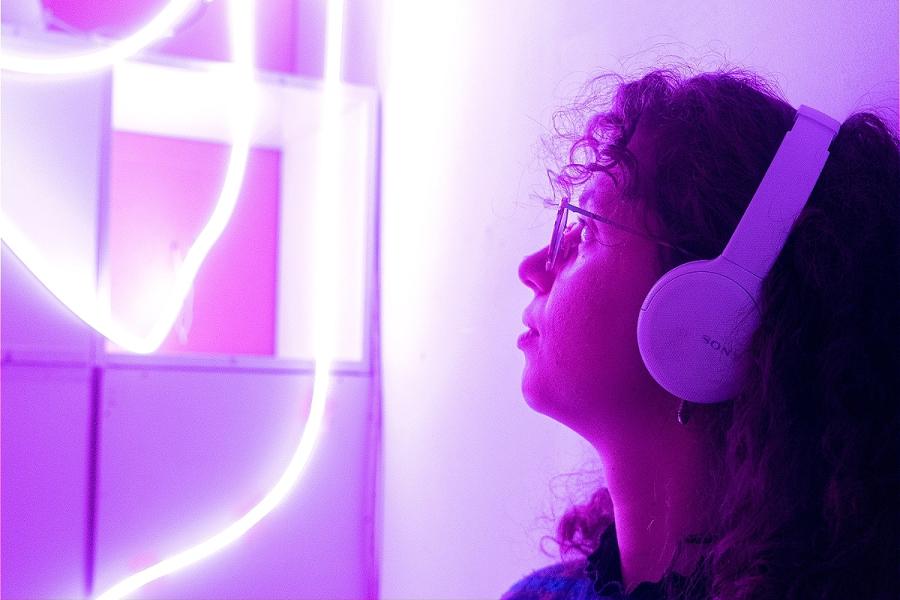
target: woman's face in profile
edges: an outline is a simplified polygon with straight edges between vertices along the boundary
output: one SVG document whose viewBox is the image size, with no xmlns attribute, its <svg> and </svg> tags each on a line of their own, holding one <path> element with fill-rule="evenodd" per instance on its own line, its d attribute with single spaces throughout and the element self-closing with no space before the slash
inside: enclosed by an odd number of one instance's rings
<svg viewBox="0 0 900 600">
<path fill-rule="evenodd" d="M 520 278 L 536 295 L 523 314 L 523 321 L 537 332 L 519 344 L 525 356 L 522 391 L 530 407 L 582 433 L 589 430 L 594 436 L 614 425 L 619 428 L 649 408 L 639 400 L 658 393 L 658 387 L 646 370 L 639 353 L 636 336 L 637 320 L 641 304 L 659 275 L 656 243 L 597 220 L 569 211 L 569 229 L 566 234 L 554 270 L 546 271 L 547 246 L 524 258 L 519 268 Z M 620 224 L 644 231 L 635 209 L 621 199 L 621 191 L 606 174 L 600 173 L 586 188 L 579 201 L 581 207 Z"/>
</svg>

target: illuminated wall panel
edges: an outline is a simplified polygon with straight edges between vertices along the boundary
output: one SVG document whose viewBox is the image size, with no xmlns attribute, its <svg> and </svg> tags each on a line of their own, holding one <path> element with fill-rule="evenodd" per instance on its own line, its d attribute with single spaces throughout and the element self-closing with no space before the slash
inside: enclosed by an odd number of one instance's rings
<svg viewBox="0 0 900 600">
<path fill-rule="evenodd" d="M 109 122 L 110 76 L 106 74 L 52 81 L 3 71 L 0 89 L 0 124 L 3 161 L 0 167 L 0 194 L 3 211 L 30 240 L 69 288 L 78 296 L 94 299 L 97 274 L 97 237 L 101 214 L 98 199 L 102 193 Z M 88 329 L 66 315 L 29 310 L 19 292 L 30 288 L 18 279 L 11 282 L 12 290 L 4 290 L 4 301 L 2 342 L 4 353 L 31 356 L 38 352 L 45 359 L 50 353 L 57 358 L 85 360 L 90 352 Z"/>
<path fill-rule="evenodd" d="M 108 259 L 111 305 L 114 316 L 144 332 L 157 316 L 158 305 L 174 281 L 174 273 L 215 206 L 230 150 L 225 144 L 116 131 L 113 135 L 110 172 L 109 248 Z M 172 331 L 160 348 L 158 353 L 190 353 L 274 355 L 274 335 L 280 151 L 256 147 L 251 150 L 241 193 L 230 224 L 207 259 Z"/>
<path fill-rule="evenodd" d="M 241 202 L 235 210 L 249 216 L 255 222 L 236 226 L 237 233 L 224 232 L 221 242 L 226 250 L 213 249 L 199 279 L 233 262 L 237 269 L 226 269 L 231 286 L 239 286 L 243 267 L 269 271 L 268 257 L 274 252 L 274 350 L 267 353 L 280 358 L 307 360 L 313 359 L 312 268 L 314 219 L 313 204 L 321 171 L 317 160 L 323 110 L 319 87 L 302 79 L 277 76 L 259 76 L 256 91 L 259 108 L 252 139 L 253 146 Z M 217 166 L 225 161 L 213 155 L 229 138 L 229 112 L 221 101 L 222 79 L 215 70 L 203 69 L 204 64 L 160 59 L 154 62 L 128 62 L 116 69 L 113 85 L 113 127 L 116 132 L 178 140 L 179 149 L 201 148 L 198 166 L 192 166 L 187 158 L 165 162 L 203 185 L 194 198 L 191 190 L 169 192 L 202 206 L 202 193 L 210 194 L 220 180 L 216 178 Z M 376 97 L 372 89 L 342 85 L 339 96 L 341 120 L 340 149 L 340 177 L 325 183 L 334 218 L 328 225 L 342 241 L 339 251 L 329 258 L 339 276 L 339 293 L 335 298 L 341 318 L 336 343 L 336 359 L 341 362 L 364 363 L 364 321 L 369 308 L 366 295 L 371 275 L 368 270 L 374 223 L 371 209 L 375 185 L 376 119 Z M 116 170 L 141 183 L 139 191 L 167 180 L 177 182 L 179 175 L 165 175 L 161 162 L 153 174 Z M 216 312 L 241 319 L 225 298 L 216 297 Z M 161 246 L 150 261 L 161 261 L 172 252 Z M 261 302 L 257 311 L 269 311 L 268 300 L 259 295 L 253 302 Z M 270 215 L 277 215 L 277 225 L 267 231 Z M 149 314 L 155 304 L 151 302 L 139 308 Z M 168 348 L 178 349 L 177 340 L 170 336 Z M 243 308 L 251 305 L 250 296 L 241 300 Z M 140 285 L 153 291 L 154 287 L 149 281 Z M 262 315 L 250 315 L 248 321 L 261 319 Z M 260 281 L 261 273 L 253 273 L 253 280 Z M 167 287 L 160 282 L 159 294 Z M 151 159 L 139 158 L 147 166 Z M 277 170 L 273 161 L 278 154 Z"/>
<path fill-rule="evenodd" d="M 2 414 L 2 506 L 2 550 L 0 554 L 0 596 L 6 600 L 34 600 L 38 598 L 84 598 L 87 549 L 88 473 L 90 461 L 90 371 L 87 367 L 33 366 L 3 365 L 2 370 L 3 399 Z"/>
<path fill-rule="evenodd" d="M 279 477 L 295 447 L 305 421 L 313 378 L 309 375 L 223 369 L 191 370 L 172 365 L 162 368 L 116 368 L 108 371 L 104 381 L 101 431 L 96 590 L 103 590 L 122 577 L 227 526 L 261 498 Z M 306 474 L 288 499 L 242 539 L 217 556 L 147 586 L 133 597 L 157 600 L 191 598 L 363 598 L 364 575 L 359 568 L 363 549 L 361 532 L 369 384 L 367 376 L 337 377 L 329 402 L 323 432 Z"/>
</svg>

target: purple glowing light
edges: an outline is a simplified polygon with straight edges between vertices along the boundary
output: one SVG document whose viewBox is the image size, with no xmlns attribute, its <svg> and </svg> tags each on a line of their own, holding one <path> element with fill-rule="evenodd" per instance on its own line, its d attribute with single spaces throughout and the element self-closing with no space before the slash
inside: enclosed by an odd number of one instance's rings
<svg viewBox="0 0 900 600">
<path fill-rule="evenodd" d="M 131 56 L 160 39 L 170 35 L 175 27 L 198 2 L 198 0 L 171 0 L 145 25 L 131 35 L 104 48 L 71 55 L 61 55 L 39 56 L 7 51 L 0 52 L 0 68 L 5 70 L 44 75 L 69 75 L 106 69 Z"/>
</svg>

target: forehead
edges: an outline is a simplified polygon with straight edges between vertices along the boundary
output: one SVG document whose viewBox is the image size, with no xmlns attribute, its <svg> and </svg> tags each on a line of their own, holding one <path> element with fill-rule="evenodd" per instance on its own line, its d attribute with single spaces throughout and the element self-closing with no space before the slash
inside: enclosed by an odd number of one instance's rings
<svg viewBox="0 0 900 600">
<path fill-rule="evenodd" d="M 596 172 L 584 189 L 578 206 L 612 219 L 617 213 L 626 219 L 633 215 L 638 203 L 635 198 L 625 198 L 625 171 L 619 163 L 610 172 L 615 175 L 617 182 L 613 182 L 611 175 L 604 172 Z M 656 169 L 655 161 L 656 153 L 654 131 L 643 117 L 638 120 L 637 125 L 626 146 L 636 162 L 637 172 L 629 172 L 630 176 L 638 178 L 636 192 L 639 197 L 645 199 L 652 194 L 652 183 L 655 179 Z"/>
</svg>

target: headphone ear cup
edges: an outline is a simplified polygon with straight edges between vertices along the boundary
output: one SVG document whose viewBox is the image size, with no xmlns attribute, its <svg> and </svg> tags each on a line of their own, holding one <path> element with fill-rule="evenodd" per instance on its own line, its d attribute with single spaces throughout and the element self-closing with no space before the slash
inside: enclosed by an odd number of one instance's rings
<svg viewBox="0 0 900 600">
<path fill-rule="evenodd" d="M 637 328 L 638 346 L 645 365 L 652 376 L 663 388 L 678 397 L 691 402 L 706 404 L 722 402 L 737 396 L 742 386 L 747 365 L 746 351 L 750 339 L 759 322 L 757 301 L 761 280 L 720 255 L 717 259 L 688 262 L 668 272 L 654 284 L 641 307 Z"/>
</svg>

